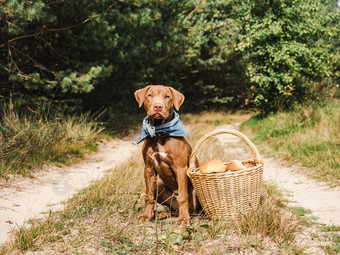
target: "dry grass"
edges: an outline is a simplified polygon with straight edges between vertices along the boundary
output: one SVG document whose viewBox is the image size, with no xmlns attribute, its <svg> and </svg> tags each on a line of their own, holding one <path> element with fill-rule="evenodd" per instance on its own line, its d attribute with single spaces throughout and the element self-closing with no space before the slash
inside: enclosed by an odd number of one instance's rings
<svg viewBox="0 0 340 255">
<path fill-rule="evenodd" d="M 0 177 L 6 177 L 10 174 L 15 174 L 30 175 L 33 168 L 39 167 L 47 163 L 68 163 L 74 158 L 81 157 L 87 152 L 96 150 L 95 140 L 98 134 L 101 130 L 96 123 L 90 120 L 86 116 L 49 119 L 42 114 L 23 115 L 12 109 L 8 108 L 3 111 L 1 116 L 0 131 Z"/>
<path fill-rule="evenodd" d="M 310 172 L 306 173 L 319 179 L 330 182 L 334 185 L 340 185 L 340 103 L 335 101 L 323 106 L 311 106 L 300 110 L 296 112 L 280 113 L 269 116 L 263 119 L 254 117 L 245 122 L 242 130 L 254 138 L 254 141 L 267 147 L 266 153 L 273 153 L 281 158 L 285 158 L 293 163 L 299 163 L 307 167 Z"/>
<path fill-rule="evenodd" d="M 313 246 L 309 242 L 307 247 L 301 240 L 305 237 L 297 238 L 301 231 L 306 229 L 301 221 L 295 216 L 286 210 L 278 192 L 270 185 L 264 186 L 259 210 L 241 216 L 237 219 L 221 220 L 209 220 L 202 214 L 192 216 L 192 225 L 188 227 L 175 227 L 176 218 L 175 214 L 163 220 L 158 220 L 158 214 L 153 222 L 142 224 L 136 218 L 141 212 L 144 201 L 143 163 L 140 151 L 127 161 L 117 167 L 104 179 L 95 183 L 82 191 L 67 202 L 63 211 L 47 214 L 44 220 L 32 220 L 24 226 L 15 234 L 13 239 L 0 248 L 0 254 L 18 254 L 29 251 L 33 254 L 57 254 L 61 253 L 72 254 L 201 254 L 299 254 Z M 183 119 L 188 128 L 192 132 L 191 143 L 197 140 L 203 134 L 217 126 L 210 124 L 216 120 L 223 121 L 230 119 L 244 120 L 247 116 L 230 115 L 211 113 L 206 113 L 199 116 L 186 115 Z M 225 152 L 216 143 L 213 147 L 205 146 L 201 149 L 203 154 L 209 154 L 211 150 Z M 315 254 L 322 254 L 322 250 L 314 244 Z"/>
</svg>

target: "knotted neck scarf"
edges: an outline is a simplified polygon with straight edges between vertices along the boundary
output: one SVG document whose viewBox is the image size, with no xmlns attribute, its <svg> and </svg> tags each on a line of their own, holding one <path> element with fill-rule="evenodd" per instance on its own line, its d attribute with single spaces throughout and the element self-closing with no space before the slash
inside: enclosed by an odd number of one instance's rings
<svg viewBox="0 0 340 255">
<path fill-rule="evenodd" d="M 157 136 L 157 134 L 168 134 L 169 136 L 178 137 L 183 137 L 190 134 L 184 127 L 180 119 L 179 120 L 179 115 L 178 113 L 174 111 L 174 118 L 170 121 L 166 123 L 159 125 L 155 126 L 149 123 L 149 118 L 148 116 L 144 118 L 142 126 L 141 134 L 136 143 L 134 144 L 138 144 L 146 139 L 147 135 L 148 136 L 152 138 Z"/>
</svg>

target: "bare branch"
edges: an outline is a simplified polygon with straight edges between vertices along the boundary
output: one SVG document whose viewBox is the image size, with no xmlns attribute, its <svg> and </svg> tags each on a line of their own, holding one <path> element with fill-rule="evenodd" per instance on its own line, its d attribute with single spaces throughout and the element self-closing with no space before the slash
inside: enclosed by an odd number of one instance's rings
<svg viewBox="0 0 340 255">
<path fill-rule="evenodd" d="M 13 61 L 11 48 L 12 47 L 8 46 L 8 55 L 11 62 L 22 76 L 27 80 L 30 78 L 20 70 L 20 69 L 14 60 Z"/>
<path fill-rule="evenodd" d="M 20 36 L 19 36 L 11 39 L 4 43 L 0 45 L 0 49 L 1 48 L 15 41 L 26 38 L 34 37 L 42 33 L 42 31 L 38 32 L 33 34 Z"/>
<path fill-rule="evenodd" d="M 201 1 L 199 5 L 192 11 L 187 15 L 189 17 L 203 6 L 206 2 L 206 0 L 202 0 L 204 1 Z"/>
<path fill-rule="evenodd" d="M 45 71 L 54 75 L 55 76 L 56 76 L 56 72 L 55 72 L 51 70 L 49 70 L 44 66 L 40 63 L 35 60 L 28 55 L 23 52 L 12 46 L 9 46 L 17 52 L 24 56 L 32 62 L 34 66 L 41 70 Z"/>
<path fill-rule="evenodd" d="M 66 27 L 61 28 L 47 29 L 42 30 L 38 32 L 32 34 L 19 36 L 11 39 L 4 43 L 0 45 L 0 49 L 1 48 L 15 41 L 22 39 L 28 38 L 35 37 L 43 33 L 48 32 L 52 32 L 68 30 L 82 25 L 86 23 L 92 19 L 90 18 L 88 18 L 86 19 L 80 23 Z"/>
<path fill-rule="evenodd" d="M 49 29 L 45 29 L 44 32 L 51 32 L 62 31 L 71 29 L 82 25 L 86 23 L 92 19 L 90 18 L 88 18 L 86 19 L 80 23 L 70 26 L 62 28 Z"/>
</svg>

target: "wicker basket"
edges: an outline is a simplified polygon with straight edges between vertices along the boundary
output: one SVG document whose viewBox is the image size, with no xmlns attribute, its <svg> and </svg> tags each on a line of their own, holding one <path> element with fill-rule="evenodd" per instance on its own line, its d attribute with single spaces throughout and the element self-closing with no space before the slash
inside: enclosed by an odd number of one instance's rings
<svg viewBox="0 0 340 255">
<path fill-rule="evenodd" d="M 259 204 L 263 171 L 263 163 L 257 150 L 252 142 L 244 135 L 238 131 L 227 129 L 216 130 L 207 134 L 200 139 L 194 148 L 191 155 L 188 173 L 199 200 L 207 216 L 211 218 L 226 218 L 257 209 Z M 230 171 L 219 173 L 202 174 L 199 167 L 195 166 L 196 153 L 204 141 L 211 137 L 220 134 L 229 134 L 234 135 L 242 139 L 248 146 L 251 150 L 255 161 L 244 161 L 245 168 L 238 171 Z"/>
</svg>

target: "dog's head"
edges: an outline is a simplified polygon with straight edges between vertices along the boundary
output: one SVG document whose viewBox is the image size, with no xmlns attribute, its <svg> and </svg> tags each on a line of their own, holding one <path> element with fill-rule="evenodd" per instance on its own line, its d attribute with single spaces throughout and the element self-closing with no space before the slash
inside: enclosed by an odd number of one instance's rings
<svg viewBox="0 0 340 255">
<path fill-rule="evenodd" d="M 184 95 L 171 87 L 160 85 L 150 85 L 142 89 L 137 90 L 135 93 L 135 97 L 140 107 L 144 104 L 144 107 L 150 120 L 153 122 L 161 123 L 162 124 L 166 122 L 171 120 L 173 116 L 173 107 L 178 111 L 184 100 Z"/>
</svg>

